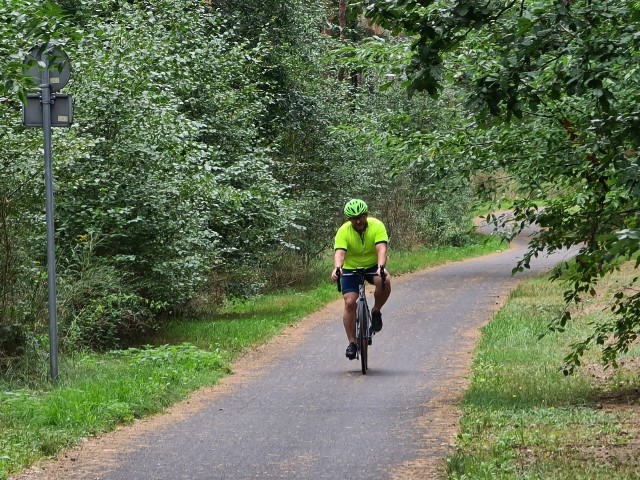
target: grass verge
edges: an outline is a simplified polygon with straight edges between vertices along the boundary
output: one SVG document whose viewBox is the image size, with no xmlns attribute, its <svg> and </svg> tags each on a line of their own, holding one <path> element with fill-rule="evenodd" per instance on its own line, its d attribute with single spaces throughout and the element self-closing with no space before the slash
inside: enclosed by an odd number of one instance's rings
<svg viewBox="0 0 640 480">
<path fill-rule="evenodd" d="M 573 313 L 574 318 L 566 333 L 537 338 L 563 309 L 562 286 L 542 278 L 525 281 L 513 292 L 509 301 L 485 328 L 474 359 L 470 386 L 463 399 L 463 416 L 454 454 L 447 460 L 448 478 L 458 480 L 468 479 L 623 480 L 640 478 L 638 449 L 640 445 L 640 379 L 638 372 L 640 348 L 628 352 L 621 360 L 621 368 L 615 371 L 603 370 L 598 363 L 597 352 L 589 352 L 577 374 L 566 378 L 559 369 L 571 343 L 583 338 L 597 320 L 608 314 L 606 305 L 613 286 L 622 283 L 631 273 L 623 271 L 602 281 L 600 293 L 580 310 Z"/>
<path fill-rule="evenodd" d="M 200 387 L 214 384 L 230 371 L 231 362 L 245 349 L 267 341 L 288 325 L 299 320 L 339 297 L 334 285 L 327 282 L 315 289 L 302 292 L 291 291 L 231 303 L 208 319 L 194 321 L 187 319 L 172 322 L 154 341 L 155 346 L 98 354 L 61 356 L 59 385 L 54 387 L 47 381 L 27 386 L 0 379 L 0 480 L 44 457 L 50 456 L 85 437 L 112 430 L 115 426 L 160 411 Z M 506 247 L 495 238 L 479 239 L 478 244 L 460 248 L 444 247 L 407 253 L 391 252 L 389 266 L 393 276 L 436 265 L 493 252 Z M 330 263 L 325 274 L 329 279 Z"/>
</svg>

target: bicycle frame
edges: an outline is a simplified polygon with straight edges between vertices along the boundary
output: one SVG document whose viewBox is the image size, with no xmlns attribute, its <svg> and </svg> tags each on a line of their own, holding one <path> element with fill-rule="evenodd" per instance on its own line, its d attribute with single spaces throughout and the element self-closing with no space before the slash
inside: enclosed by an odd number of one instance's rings
<svg viewBox="0 0 640 480">
<path fill-rule="evenodd" d="M 359 285 L 359 296 L 356 307 L 356 343 L 358 347 L 358 352 L 360 356 L 362 373 L 365 374 L 368 368 L 368 347 L 372 342 L 371 316 L 366 299 L 365 285 L 363 283 Z"/>
<path fill-rule="evenodd" d="M 356 341 L 357 349 L 356 358 L 361 359 L 361 365 L 362 373 L 365 374 L 368 368 L 368 346 L 372 344 L 371 314 L 368 305 L 366 297 L 366 286 L 364 268 L 358 268 L 352 273 L 341 274 L 345 276 L 350 276 L 354 275 L 358 276 L 359 291 L 356 306 Z M 338 278 L 338 288 L 340 291 L 340 281 Z"/>
</svg>

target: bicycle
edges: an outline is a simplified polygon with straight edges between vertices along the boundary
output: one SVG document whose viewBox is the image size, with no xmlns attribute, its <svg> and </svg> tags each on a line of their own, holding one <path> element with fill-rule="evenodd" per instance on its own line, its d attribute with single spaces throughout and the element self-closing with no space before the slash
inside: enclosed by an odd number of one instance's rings
<svg viewBox="0 0 640 480">
<path fill-rule="evenodd" d="M 361 370 L 363 375 L 366 375 L 368 368 L 368 346 L 372 345 L 372 338 L 374 334 L 371 324 L 371 313 L 367 302 L 365 284 L 365 269 L 361 267 L 350 273 L 343 273 L 338 269 L 337 273 L 338 275 L 337 283 L 338 291 L 341 291 L 340 276 L 358 276 L 359 291 L 358 298 L 356 305 L 356 344 L 357 348 L 356 357 L 360 359 L 361 363 Z M 384 267 L 381 271 L 382 277 L 382 288 L 385 289 L 385 280 Z"/>
</svg>

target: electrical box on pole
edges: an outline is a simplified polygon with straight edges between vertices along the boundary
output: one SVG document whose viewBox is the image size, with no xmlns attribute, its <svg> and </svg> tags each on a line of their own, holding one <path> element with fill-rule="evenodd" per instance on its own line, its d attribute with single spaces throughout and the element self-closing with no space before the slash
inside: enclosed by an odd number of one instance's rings
<svg viewBox="0 0 640 480">
<path fill-rule="evenodd" d="M 44 161 L 46 201 L 47 252 L 49 326 L 50 346 L 50 366 L 51 378 L 54 382 L 58 382 L 58 349 L 55 253 L 54 204 L 53 185 L 51 127 L 70 127 L 72 122 L 72 96 L 58 93 L 70 80 L 70 62 L 68 57 L 58 46 L 48 43 L 33 47 L 24 62 L 24 73 L 34 79 L 39 86 L 40 93 L 27 95 L 26 102 L 23 106 L 23 124 L 28 127 L 42 127 L 44 136 Z"/>
</svg>

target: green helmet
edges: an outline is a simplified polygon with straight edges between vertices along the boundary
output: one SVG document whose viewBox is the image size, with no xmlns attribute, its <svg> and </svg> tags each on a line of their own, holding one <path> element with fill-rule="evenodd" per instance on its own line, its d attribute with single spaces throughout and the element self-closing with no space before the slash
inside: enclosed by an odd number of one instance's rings
<svg viewBox="0 0 640 480">
<path fill-rule="evenodd" d="M 345 216 L 349 218 L 358 216 L 369 211 L 366 203 L 362 200 L 358 199 L 352 199 L 347 202 L 344 208 L 344 212 Z"/>
</svg>

